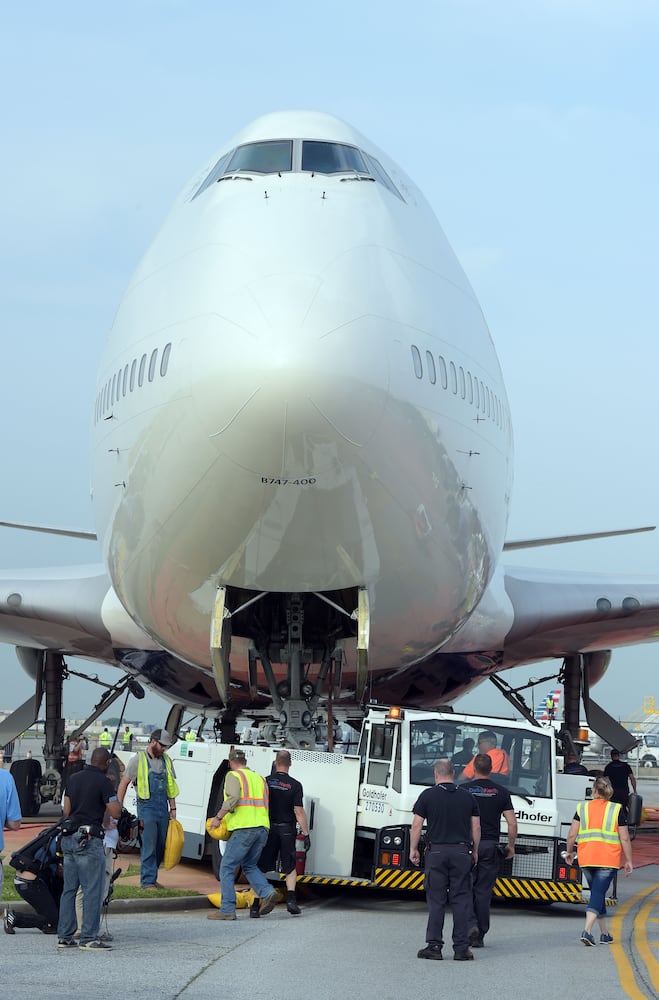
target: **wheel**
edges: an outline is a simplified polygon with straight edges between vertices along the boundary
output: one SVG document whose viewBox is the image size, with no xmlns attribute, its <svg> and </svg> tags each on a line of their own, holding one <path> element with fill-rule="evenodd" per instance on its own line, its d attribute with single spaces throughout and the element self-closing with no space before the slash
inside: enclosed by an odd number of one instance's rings
<svg viewBox="0 0 659 1000">
<path fill-rule="evenodd" d="M 30 759 L 13 761 L 10 771 L 16 785 L 23 818 L 34 816 L 39 812 L 41 802 L 38 792 L 38 785 L 42 772 L 40 763 L 36 760 Z"/>
<path fill-rule="evenodd" d="M 657 762 L 655 758 L 651 755 L 647 755 L 642 758 L 641 763 L 642 767 L 654 768 L 657 766 Z"/>
</svg>

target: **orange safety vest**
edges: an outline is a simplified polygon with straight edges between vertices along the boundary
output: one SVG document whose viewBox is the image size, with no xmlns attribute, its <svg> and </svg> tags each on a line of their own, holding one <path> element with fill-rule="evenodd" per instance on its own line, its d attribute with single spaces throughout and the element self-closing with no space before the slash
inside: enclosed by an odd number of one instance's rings
<svg viewBox="0 0 659 1000">
<path fill-rule="evenodd" d="M 578 837 L 578 862 L 580 867 L 597 867 L 618 869 L 621 865 L 622 849 L 618 829 L 618 821 L 621 808 L 620 804 L 601 799 L 594 799 L 577 805 L 577 812 L 580 822 Z"/>
<path fill-rule="evenodd" d="M 268 785 L 262 777 L 252 770 L 243 768 L 230 772 L 239 779 L 241 787 L 241 796 L 233 811 L 226 814 L 227 828 L 232 831 L 236 829 L 260 827 L 270 829 L 269 812 L 269 792 Z"/>
<path fill-rule="evenodd" d="M 500 748 L 495 747 L 486 752 L 492 761 L 492 774 L 508 774 L 509 770 L 509 757 L 506 751 Z M 474 778 L 474 766 L 473 759 L 465 766 L 463 777 Z"/>
<path fill-rule="evenodd" d="M 79 744 L 79 741 L 70 741 L 69 743 L 68 762 L 77 762 L 83 760 L 83 753 L 82 748 Z"/>
</svg>

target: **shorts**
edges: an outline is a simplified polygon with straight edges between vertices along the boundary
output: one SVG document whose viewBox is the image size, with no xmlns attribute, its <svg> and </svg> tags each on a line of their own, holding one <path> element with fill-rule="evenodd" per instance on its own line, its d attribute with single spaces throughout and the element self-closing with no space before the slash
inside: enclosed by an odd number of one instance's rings
<svg viewBox="0 0 659 1000">
<path fill-rule="evenodd" d="M 272 825 L 268 833 L 268 839 L 259 860 L 258 867 L 264 872 L 276 870 L 277 858 L 280 862 L 280 871 L 286 876 L 296 869 L 296 851 L 295 847 L 296 835 L 296 824 L 292 824 L 280 824 Z"/>
</svg>

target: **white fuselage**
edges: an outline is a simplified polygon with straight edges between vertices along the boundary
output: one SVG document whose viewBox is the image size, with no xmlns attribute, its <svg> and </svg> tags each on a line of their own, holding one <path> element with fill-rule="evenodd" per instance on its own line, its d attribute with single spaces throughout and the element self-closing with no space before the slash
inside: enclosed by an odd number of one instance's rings
<svg viewBox="0 0 659 1000">
<path fill-rule="evenodd" d="M 261 118 L 219 152 L 267 139 L 293 139 L 296 158 L 303 139 L 349 144 L 376 157 L 401 196 L 376 179 L 300 170 L 226 175 L 194 197 L 215 159 L 186 186 L 132 280 L 119 309 L 101 365 L 93 426 L 93 493 L 98 532 L 114 588 L 130 616 L 165 650 L 208 671 L 210 614 L 217 586 L 283 593 L 331 592 L 351 587 L 368 587 L 371 612 L 369 663 L 376 672 L 414 662 L 440 647 L 467 621 L 491 577 L 504 540 L 511 481 L 512 441 L 507 401 L 498 363 L 479 305 L 427 202 L 403 172 L 361 135 L 339 120 L 315 113 L 294 112 Z M 232 670 L 240 670 L 243 647 L 234 635 Z"/>
</svg>

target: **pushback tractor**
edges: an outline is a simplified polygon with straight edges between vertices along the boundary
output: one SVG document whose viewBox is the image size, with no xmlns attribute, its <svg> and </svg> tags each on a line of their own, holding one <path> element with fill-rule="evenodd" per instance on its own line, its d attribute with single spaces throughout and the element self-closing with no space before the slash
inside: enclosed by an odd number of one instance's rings
<svg viewBox="0 0 659 1000">
<path fill-rule="evenodd" d="M 456 781 L 460 776 L 471 746 L 476 747 L 479 734 L 488 730 L 505 756 L 508 771 L 491 777 L 508 788 L 519 827 L 514 858 L 502 860 L 494 896 L 531 901 L 583 903 L 579 868 L 565 864 L 566 836 L 578 802 L 590 797 L 594 777 L 562 773 L 563 757 L 558 754 L 554 727 L 543 728 L 525 721 L 454 713 L 369 705 L 354 744 L 343 744 L 344 753 L 290 748 L 293 774 L 304 786 L 304 803 L 310 826 L 311 848 L 298 868 L 298 883 L 419 891 L 424 890 L 423 835 L 421 842 L 422 864 L 417 868 L 409 861 L 409 839 L 413 805 L 423 789 L 434 784 L 434 762 L 441 757 L 456 762 Z M 185 830 L 184 858 L 199 859 L 211 855 L 216 872 L 220 861 L 218 842 L 207 837 L 205 821 L 220 809 L 231 743 L 182 741 L 170 749 L 180 788 L 176 813 Z M 254 728 L 247 731 L 257 742 L 242 742 L 248 766 L 264 776 L 270 773 L 279 745 L 262 745 Z M 504 821 L 501 842 L 504 848 L 507 841 Z"/>
</svg>

